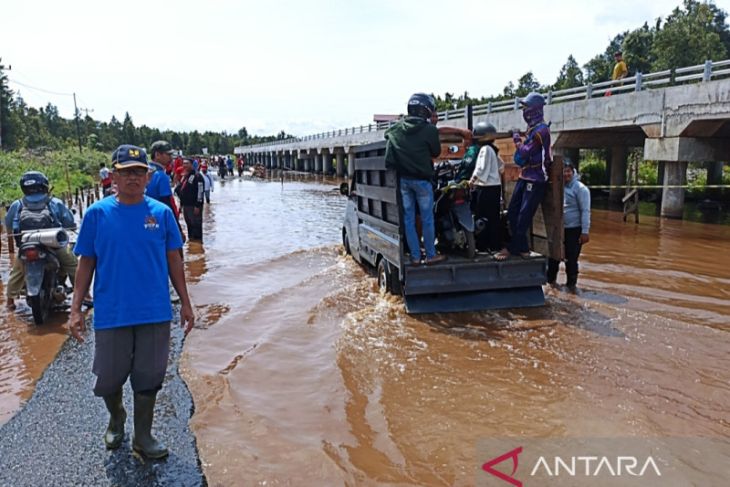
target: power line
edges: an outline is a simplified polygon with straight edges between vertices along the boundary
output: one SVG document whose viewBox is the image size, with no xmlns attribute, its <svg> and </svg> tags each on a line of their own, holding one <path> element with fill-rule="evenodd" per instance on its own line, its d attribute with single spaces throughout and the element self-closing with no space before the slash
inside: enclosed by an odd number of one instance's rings
<svg viewBox="0 0 730 487">
<path fill-rule="evenodd" d="M 61 96 L 67 96 L 72 97 L 74 93 L 67 93 L 57 92 L 36 87 L 23 83 L 13 79 L 8 78 L 8 81 L 24 87 L 30 89 L 50 94 Z"/>
</svg>

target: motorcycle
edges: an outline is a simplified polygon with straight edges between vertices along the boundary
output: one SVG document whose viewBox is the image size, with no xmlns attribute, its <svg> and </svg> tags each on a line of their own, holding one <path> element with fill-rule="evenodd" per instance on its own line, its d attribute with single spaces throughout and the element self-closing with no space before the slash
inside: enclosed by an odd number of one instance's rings
<svg viewBox="0 0 730 487">
<path fill-rule="evenodd" d="M 454 182 L 454 177 L 458 171 L 459 165 L 444 161 L 435 166 L 435 202 L 434 206 L 437 240 L 441 251 L 451 251 L 455 250 L 462 251 L 467 258 L 472 259 L 476 256 L 475 225 L 470 206 L 470 189 L 467 181 Z"/>
<path fill-rule="evenodd" d="M 60 263 L 54 251 L 67 246 L 69 241 L 68 234 L 62 229 L 45 229 L 32 231 L 22 234 L 19 250 L 19 258 L 24 262 L 25 272 L 26 301 L 32 311 L 33 318 L 36 325 L 40 325 L 44 323 L 53 307 L 61 304 L 66 300 L 68 292 L 59 276 Z"/>
</svg>

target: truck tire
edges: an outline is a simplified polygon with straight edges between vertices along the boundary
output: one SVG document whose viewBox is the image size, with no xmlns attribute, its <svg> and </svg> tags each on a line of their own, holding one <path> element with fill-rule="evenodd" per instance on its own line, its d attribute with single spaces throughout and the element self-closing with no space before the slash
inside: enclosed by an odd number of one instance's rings
<svg viewBox="0 0 730 487">
<path fill-rule="evenodd" d="M 390 275 L 386 259 L 381 258 L 378 262 L 377 268 L 378 288 L 381 295 L 383 295 L 389 292 L 391 287 L 390 282 Z"/>
<path fill-rule="evenodd" d="M 344 249 L 347 255 L 351 255 L 351 251 L 349 242 L 349 238 L 346 230 L 344 228 L 343 230 L 342 235 Z"/>
<path fill-rule="evenodd" d="M 476 248 L 475 239 L 474 233 L 464 230 L 465 238 L 466 239 L 465 250 L 466 257 L 469 259 L 475 258 L 477 250 Z"/>
</svg>

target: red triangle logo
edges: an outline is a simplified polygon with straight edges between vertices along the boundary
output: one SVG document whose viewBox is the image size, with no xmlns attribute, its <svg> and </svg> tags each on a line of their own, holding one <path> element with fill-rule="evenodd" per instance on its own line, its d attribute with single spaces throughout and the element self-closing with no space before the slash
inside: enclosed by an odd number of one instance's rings
<svg viewBox="0 0 730 487">
<path fill-rule="evenodd" d="M 516 487 L 523 487 L 523 483 L 513 477 L 518 467 L 518 455 L 523 452 L 523 447 L 519 447 L 487 462 L 482 465 L 482 469 L 488 473 Z M 512 459 L 513 467 L 512 473 L 509 476 L 493 468 L 496 465 L 510 458 Z"/>
</svg>

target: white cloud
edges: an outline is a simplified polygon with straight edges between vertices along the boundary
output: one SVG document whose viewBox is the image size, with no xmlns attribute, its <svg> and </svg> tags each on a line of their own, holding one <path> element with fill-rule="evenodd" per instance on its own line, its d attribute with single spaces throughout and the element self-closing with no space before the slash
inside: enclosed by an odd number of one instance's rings
<svg viewBox="0 0 730 487">
<path fill-rule="evenodd" d="M 0 43 L 4 62 L 14 65 L 9 77 L 35 86 L 79 95 L 85 107 L 94 109 L 93 117 L 104 120 L 130 112 L 135 122 L 163 128 L 236 131 L 245 125 L 251 133 L 274 133 L 280 130 L 301 134 L 369 123 L 373 113 L 400 113 L 413 91 L 468 93 L 478 96 L 499 93 L 506 84 L 531 69 L 542 83 L 552 82 L 570 53 L 581 63 L 603 50 L 613 35 L 668 14 L 680 0 L 660 0 L 642 4 L 621 0 L 595 2 L 561 1 L 486 2 L 477 0 L 339 1 L 332 0 L 288 1 L 198 1 L 156 2 L 133 0 L 115 4 L 85 0 L 61 2 L 42 0 L 4 4 Z M 57 104 L 63 115 L 71 116 L 73 104 L 68 97 L 57 97 L 20 88 L 27 102 L 33 105 Z"/>
</svg>

